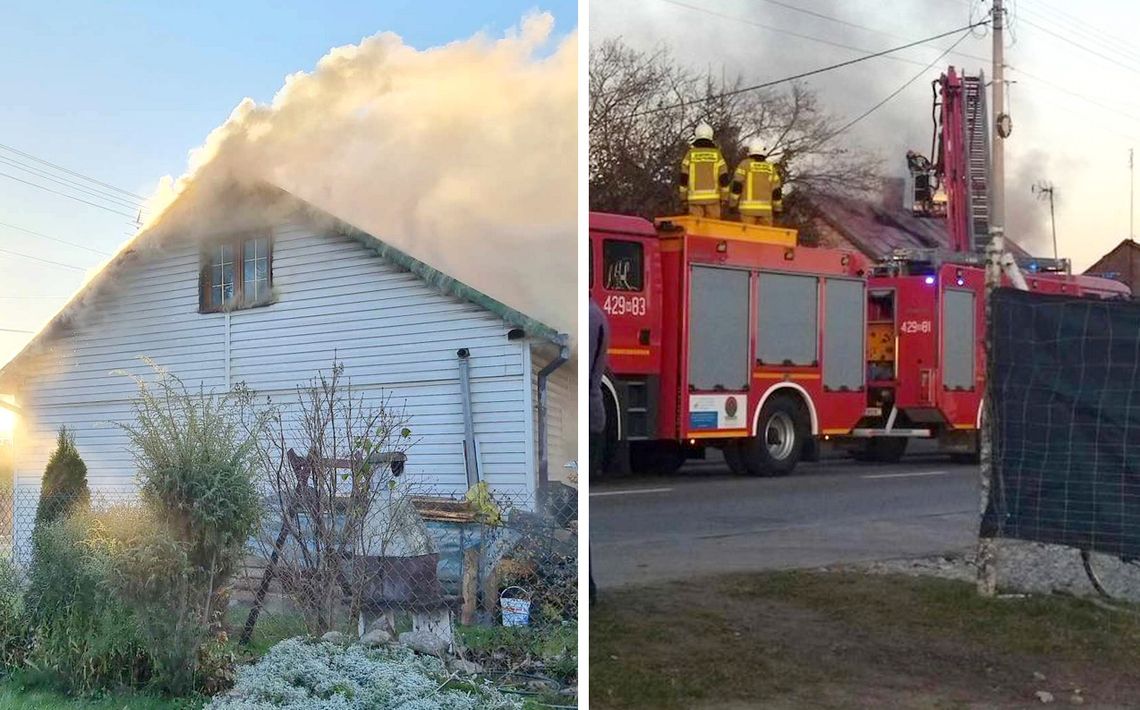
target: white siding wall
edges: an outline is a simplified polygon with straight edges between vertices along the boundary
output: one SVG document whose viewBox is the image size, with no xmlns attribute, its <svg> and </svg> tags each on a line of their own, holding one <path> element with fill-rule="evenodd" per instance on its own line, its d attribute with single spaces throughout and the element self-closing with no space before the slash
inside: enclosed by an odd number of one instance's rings
<svg viewBox="0 0 1140 710">
<path fill-rule="evenodd" d="M 572 361 L 563 364 L 549 376 L 547 383 L 549 463 L 549 479 L 566 481 L 571 471 L 565 466 L 569 462 L 577 460 L 577 389 L 576 362 Z M 553 348 L 544 346 L 533 346 L 531 356 L 533 401 L 535 421 L 535 471 L 538 467 L 537 414 L 538 401 L 537 388 L 537 373 L 555 358 L 556 352 Z"/>
<path fill-rule="evenodd" d="M 437 293 L 411 274 L 399 271 L 347 238 L 321 236 L 292 224 L 274 231 L 273 278 L 279 301 L 270 306 L 224 314 L 198 314 L 198 252 L 194 245 L 143 255 L 108 288 L 99 290 L 71 333 L 55 338 L 51 351 L 35 357 L 17 395 L 24 414 L 17 440 L 17 485 L 36 488 L 60 424 L 73 430 L 93 488 L 109 488 L 131 483 L 135 472 L 124 434 L 113 423 L 128 420 L 135 382 L 113 370 L 144 374 L 150 370 L 137 358 L 147 355 L 194 387 L 200 384 L 222 391 L 228 383 L 242 382 L 282 403 L 290 401 L 295 387 L 340 358 L 355 388 L 388 396 L 394 405 L 406 404 L 417 443 L 409 453 L 408 475 L 452 489 L 464 490 L 463 427 L 456 349 L 469 348 L 474 419 L 484 476 L 494 487 L 521 494 L 531 489 L 535 470 L 527 455 L 525 343 L 507 341 L 505 323 L 478 307 Z"/>
</svg>

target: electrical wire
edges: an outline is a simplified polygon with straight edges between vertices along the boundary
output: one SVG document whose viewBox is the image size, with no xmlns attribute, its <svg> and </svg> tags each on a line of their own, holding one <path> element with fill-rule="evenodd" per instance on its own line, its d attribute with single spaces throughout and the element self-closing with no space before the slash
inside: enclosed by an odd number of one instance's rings
<svg viewBox="0 0 1140 710">
<path fill-rule="evenodd" d="M 825 142 L 840 135 L 893 99 L 917 80 L 928 75 L 929 71 L 972 33 L 972 28 L 967 30 L 949 47 L 927 65 L 923 70 L 916 74 L 879 102 L 826 137 Z"/>
<path fill-rule="evenodd" d="M 970 25 L 885 50 L 869 54 L 849 60 L 774 80 L 732 90 L 701 98 L 692 102 L 683 101 L 630 113 L 628 119 L 683 107 L 692 103 L 711 101 L 762 89 L 820 74 L 890 54 L 938 39 L 972 29 L 977 25 Z M 669 3 L 674 0 L 661 0 Z"/>
<path fill-rule="evenodd" d="M 19 329 L 5 328 L 0 328 L 0 332 L 6 333 L 25 334 L 32 334 L 36 331 Z"/>
<path fill-rule="evenodd" d="M 1036 16 L 1039 21 L 1052 23 L 1062 26 L 1067 31 L 1073 34 L 1078 35 L 1102 48 L 1111 50 L 1134 61 L 1140 62 L 1140 54 L 1135 51 L 1129 42 L 1113 35 L 1087 22 L 1081 18 L 1049 5 L 1037 1 L 1034 5 L 1018 10 L 1023 14 L 1028 13 L 1031 17 Z"/>
<path fill-rule="evenodd" d="M 55 261 L 3 248 L 0 248 L 0 253 L 8 254 L 14 256 L 29 259 L 49 265 L 80 271 L 86 271 L 88 268 Z"/>
<path fill-rule="evenodd" d="M 130 202 L 127 198 L 119 197 L 92 189 L 73 181 L 59 178 L 45 171 L 34 168 L 0 155 L 0 163 L 29 173 L 41 179 L 49 181 L 91 197 L 109 202 L 112 206 L 134 209 L 146 209 L 141 203 Z"/>
<path fill-rule="evenodd" d="M 846 26 L 898 40 L 907 41 L 905 37 L 878 29 L 852 22 L 823 13 L 810 10 L 779 0 L 760 0 L 769 4 L 784 8 L 791 11 L 814 17 Z M 963 53 L 954 53 L 960 56 L 988 63 L 989 59 L 984 57 Z M 975 23 L 972 12 L 969 20 L 971 24 Z M 913 63 L 918 63 L 917 60 L 906 60 Z M 817 38 L 810 38 L 816 41 L 824 41 Z M 748 22 L 747 20 L 739 19 L 740 22 Z M 666 3 L 671 0 L 661 0 Z"/>
<path fill-rule="evenodd" d="M 1034 28 L 1083 51 L 1132 72 L 1140 74 L 1140 69 L 1121 62 L 1097 50 L 1091 48 L 1064 35 L 1053 31 L 1039 24 L 1028 19 L 1023 19 L 1022 22 Z"/>
<path fill-rule="evenodd" d="M 875 51 L 864 48 L 800 33 L 790 30 L 765 24 L 757 21 L 725 13 L 709 8 L 699 6 L 677 0 L 659 0 L 660 2 L 729 20 L 736 24 L 742 24 L 756 27 L 787 36 L 798 38 L 834 47 L 867 54 Z M 873 29 L 824 14 L 798 8 L 773 0 L 762 0 L 800 12 L 897 39 L 905 39 L 899 36 Z M 901 57 L 888 56 L 889 59 L 921 66 L 922 61 Z M 980 61 L 989 62 L 989 59 L 976 56 L 963 54 L 963 56 Z M 909 45 L 926 44 L 931 39 Z M 974 26 L 986 24 L 987 20 Z M 938 35 L 935 40 L 947 35 Z"/>
<path fill-rule="evenodd" d="M 0 177 L 4 177 L 48 192 L 110 212 L 118 215 L 127 217 L 133 220 L 136 219 L 136 214 L 121 212 L 112 208 L 71 195 L 12 175 L 7 173 L 0 172 Z"/>
<path fill-rule="evenodd" d="M 27 233 L 48 240 L 77 248 L 86 250 L 104 256 L 112 256 L 109 252 L 96 249 L 77 243 L 57 238 L 40 232 L 4 222 L 0 222 L 0 227 L 12 229 Z"/>
<path fill-rule="evenodd" d="M 140 200 L 145 201 L 145 197 L 91 177 L 44 159 L 22 150 L 4 144 L 0 144 L 0 150 L 4 150 L 19 155 L 68 174 L 130 197 Z"/>
</svg>

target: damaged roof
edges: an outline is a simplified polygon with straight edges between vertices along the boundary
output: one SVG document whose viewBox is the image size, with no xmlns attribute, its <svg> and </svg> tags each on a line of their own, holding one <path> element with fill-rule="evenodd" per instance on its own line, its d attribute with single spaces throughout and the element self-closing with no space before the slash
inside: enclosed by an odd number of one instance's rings
<svg viewBox="0 0 1140 710">
<path fill-rule="evenodd" d="M 289 208 L 280 214 L 298 215 L 312 223 L 332 225 L 325 231 L 355 240 L 367 250 L 391 264 L 414 274 L 437 291 L 481 307 L 527 335 L 561 346 L 568 345 L 569 336 L 440 271 L 377 237 L 334 216 L 289 192 L 268 183 L 255 186 L 219 192 L 219 200 L 226 203 L 223 207 L 232 207 L 234 202 L 251 199 Z M 130 266 L 140 247 L 180 232 L 177 225 L 179 210 L 188 200 L 188 189 L 168 208 L 162 220 L 138 234 L 68 300 L 67 304 L 7 363 L 0 367 L 0 385 L 16 373 L 25 359 L 42 348 L 53 336 L 65 332 L 84 311 L 86 298 L 108 279 Z"/>
<path fill-rule="evenodd" d="M 879 260 L 889 256 L 896 249 L 951 249 L 950 237 L 945 218 L 915 216 L 899 202 L 897 207 L 888 206 L 881 201 L 836 194 L 819 194 L 810 199 L 810 211 L 819 219 L 871 259 Z M 1023 249 L 1007 238 L 1006 247 L 1018 258 L 1031 256 Z"/>
</svg>

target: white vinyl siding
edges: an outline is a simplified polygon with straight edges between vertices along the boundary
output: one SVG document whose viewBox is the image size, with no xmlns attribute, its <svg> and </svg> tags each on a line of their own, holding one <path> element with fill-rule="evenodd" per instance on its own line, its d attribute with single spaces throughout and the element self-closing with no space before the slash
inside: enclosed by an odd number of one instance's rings
<svg viewBox="0 0 1140 710">
<path fill-rule="evenodd" d="M 547 410 L 549 479 L 566 481 L 571 471 L 566 464 L 577 461 L 577 383 L 576 362 L 570 361 L 563 364 L 547 378 Z M 557 350 L 551 346 L 537 345 L 531 347 L 531 363 L 533 375 L 531 380 L 534 414 L 534 434 L 535 470 L 537 474 L 538 466 L 537 414 L 538 410 L 537 376 L 539 371 L 555 358 Z"/>
<path fill-rule="evenodd" d="M 131 485 L 135 471 L 124 433 L 113 423 L 128 421 L 136 383 L 114 369 L 146 376 L 150 370 L 138 357 L 148 356 L 192 386 L 221 391 L 240 381 L 281 403 L 295 402 L 295 387 L 331 364 L 334 357 L 344 362 L 354 388 L 372 397 L 388 396 L 391 405 L 406 405 L 416 445 L 409 453 L 407 475 L 451 491 L 464 491 L 463 423 L 456 350 L 469 348 L 473 414 L 484 478 L 495 488 L 517 494 L 526 494 L 533 485 L 528 457 L 524 362 L 526 343 L 507 341 L 508 327 L 502 320 L 477 306 L 438 293 L 414 275 L 396 268 L 348 238 L 326 236 L 299 224 L 273 230 L 273 305 L 226 313 L 198 313 L 199 251 L 196 244 L 141 251 L 133 263 L 94 291 L 68 331 L 52 337 L 50 350 L 26 360 L 16 398 L 24 412 L 17 441 L 17 486 L 37 487 L 60 424 L 73 429 L 93 489 Z"/>
</svg>

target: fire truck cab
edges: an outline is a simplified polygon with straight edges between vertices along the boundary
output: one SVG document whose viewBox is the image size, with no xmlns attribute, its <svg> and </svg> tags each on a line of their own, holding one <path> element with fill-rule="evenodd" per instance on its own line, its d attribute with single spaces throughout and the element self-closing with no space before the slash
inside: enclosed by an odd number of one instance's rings
<svg viewBox="0 0 1140 710">
<path fill-rule="evenodd" d="M 848 251 L 797 246 L 794 230 L 685 216 L 660 219 L 656 224 L 628 216 L 593 213 L 590 218 L 590 290 L 610 321 L 609 369 L 603 382 L 607 411 L 606 470 L 634 469 L 667 472 L 711 446 L 721 449 L 734 472 L 776 476 L 789 473 L 801 457 L 814 453 L 816 438 L 849 433 L 865 411 L 866 263 L 861 255 Z"/>
<path fill-rule="evenodd" d="M 944 452 L 971 458 L 977 454 L 985 380 L 984 315 L 985 274 L 982 254 L 902 250 L 874 268 L 868 282 L 867 359 L 867 407 L 864 417 L 852 433 L 851 451 L 859 459 L 894 462 L 902 456 L 910 438 L 936 438 Z M 1045 293 L 1066 293 L 1096 298 L 1126 298 L 1131 295 L 1127 285 L 1103 278 L 1071 275 L 1066 261 L 1032 260 L 1022 266 L 1028 288 Z"/>
</svg>

